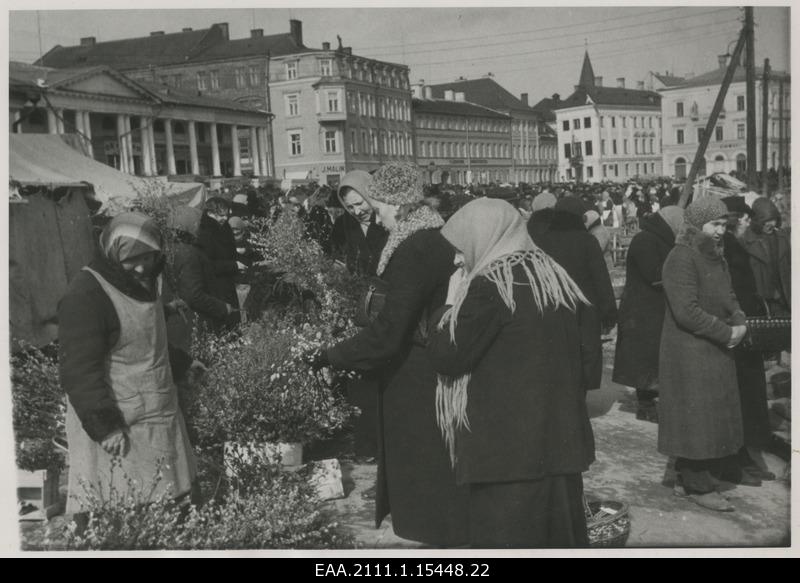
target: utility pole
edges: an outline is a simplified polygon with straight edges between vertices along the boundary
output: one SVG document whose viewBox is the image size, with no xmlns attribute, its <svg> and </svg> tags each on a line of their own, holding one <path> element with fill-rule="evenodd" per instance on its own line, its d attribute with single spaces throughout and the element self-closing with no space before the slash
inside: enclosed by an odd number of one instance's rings
<svg viewBox="0 0 800 583">
<path fill-rule="evenodd" d="M 707 123 L 703 136 L 701 140 L 680 198 L 678 205 L 684 208 L 687 206 L 689 197 L 693 190 L 694 182 L 697 176 L 701 161 L 704 159 L 706 149 L 710 140 L 720 112 L 724 103 L 725 97 L 732 80 L 739 59 L 746 43 L 746 35 L 743 29 L 739 37 L 738 41 L 730 60 L 718 94 Z"/>
<path fill-rule="evenodd" d="M 746 39 L 746 59 L 745 63 L 746 73 L 746 136 L 747 158 L 747 184 L 752 189 L 756 182 L 757 171 L 756 156 L 756 125 L 755 78 L 754 30 L 753 7 L 744 7 L 745 19 L 744 32 Z"/>
<path fill-rule="evenodd" d="M 779 89 L 778 102 L 778 116 L 779 130 L 778 153 L 778 192 L 783 192 L 784 185 L 783 168 L 785 152 L 784 148 L 785 148 L 784 140 L 785 136 L 784 121 L 784 79 L 781 75 L 778 85 Z"/>
<path fill-rule="evenodd" d="M 768 138 L 769 130 L 768 126 L 769 102 L 769 94 L 768 87 L 769 83 L 770 63 L 768 57 L 764 62 L 764 66 L 762 84 L 762 128 L 761 151 L 761 162 L 762 194 L 768 196 Z"/>
</svg>

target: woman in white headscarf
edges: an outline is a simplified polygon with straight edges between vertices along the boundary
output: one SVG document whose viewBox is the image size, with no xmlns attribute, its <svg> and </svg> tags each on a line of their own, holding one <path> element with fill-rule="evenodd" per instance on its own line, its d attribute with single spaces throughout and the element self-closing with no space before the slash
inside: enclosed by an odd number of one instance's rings
<svg viewBox="0 0 800 583">
<path fill-rule="evenodd" d="M 445 310 L 427 349 L 440 378 L 437 390 L 437 418 L 454 465 L 458 483 L 469 486 L 470 545 L 482 548 L 576 547 L 588 544 L 582 497 L 582 474 L 594 459 L 594 442 L 580 376 L 580 339 L 575 309 L 586 297 L 562 268 L 531 241 L 522 217 L 507 202 L 480 198 L 456 212 L 442 229 L 442 235 L 455 249 L 463 267 L 451 278 Z"/>
</svg>

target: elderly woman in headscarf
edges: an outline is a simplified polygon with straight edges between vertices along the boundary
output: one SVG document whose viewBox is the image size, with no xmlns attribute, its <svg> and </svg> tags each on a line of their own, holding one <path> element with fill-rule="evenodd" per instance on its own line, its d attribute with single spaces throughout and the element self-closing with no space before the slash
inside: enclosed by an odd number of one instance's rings
<svg viewBox="0 0 800 583">
<path fill-rule="evenodd" d="M 441 233 L 453 247 L 462 266 L 451 278 L 446 307 L 427 350 L 439 376 L 436 394 L 437 416 L 459 483 L 469 487 L 470 543 L 472 547 L 493 548 L 575 547 L 588 545 L 583 499 L 582 474 L 594 460 L 594 442 L 580 376 L 580 338 L 575 308 L 587 300 L 567 272 L 532 242 L 522 219 L 504 200 L 480 199 L 463 206 L 447 223 Z"/>
<path fill-rule="evenodd" d="M 88 496 L 102 492 L 106 497 L 111 487 L 121 496 L 150 496 L 149 501 L 161 495 L 179 498 L 190 492 L 196 473 L 195 462 L 178 402 L 168 351 L 164 304 L 161 297 L 162 237 L 154 220 L 137 213 L 123 213 L 114 218 L 100 236 L 100 256 L 76 275 L 59 305 L 59 379 L 68 397 L 66 430 L 69 444 L 69 491 L 67 513 L 85 511 Z"/>
<path fill-rule="evenodd" d="M 467 543 L 466 489 L 457 487 L 446 449 L 436 424 L 435 399 L 436 375 L 425 352 L 429 314 L 444 303 L 449 278 L 454 269 L 452 248 L 439 231 L 444 222 L 436 212 L 424 204 L 421 176 L 416 166 L 408 163 L 391 163 L 379 168 L 360 194 L 375 211 L 377 222 L 390 233 L 378 261 L 376 272 L 385 283 L 385 301 L 375 319 L 355 336 L 316 355 L 316 366 L 331 365 L 336 368 L 375 371 L 381 378 L 378 396 L 378 479 L 376 501 L 376 528 L 390 512 L 394 532 L 400 537 L 442 547 L 460 546 Z"/>
<path fill-rule="evenodd" d="M 684 208 L 676 206 L 668 206 L 640 221 L 641 231 L 632 238 L 626 257 L 626 279 L 619 310 L 618 331 L 612 380 L 617 383 L 636 388 L 637 405 L 637 419 L 654 422 L 658 420 L 655 400 L 658 396 L 659 347 L 666 306 L 663 287 L 662 268 L 667 256 L 675 243 L 675 238 L 683 223 Z"/>
</svg>

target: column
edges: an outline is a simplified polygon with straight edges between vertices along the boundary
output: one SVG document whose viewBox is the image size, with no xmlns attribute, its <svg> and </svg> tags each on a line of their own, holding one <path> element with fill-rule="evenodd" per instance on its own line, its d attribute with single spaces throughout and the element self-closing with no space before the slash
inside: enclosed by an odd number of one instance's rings
<svg viewBox="0 0 800 583">
<path fill-rule="evenodd" d="M 122 172 L 129 173 L 127 162 L 128 162 L 127 151 L 127 141 L 124 136 L 125 132 L 125 123 L 123 114 L 117 114 L 117 144 L 119 164 L 119 170 Z"/>
<path fill-rule="evenodd" d="M 210 125 L 211 138 L 212 158 L 212 172 L 213 176 L 221 176 L 221 171 L 219 149 L 217 123 L 213 122 Z"/>
<path fill-rule="evenodd" d="M 256 126 L 250 126 L 250 154 L 253 166 L 253 176 L 261 176 L 263 172 L 260 167 L 259 148 L 257 130 Z"/>
<path fill-rule="evenodd" d="M 158 162 L 156 155 L 155 144 L 154 132 L 154 128 L 155 118 L 151 118 L 148 123 L 147 128 L 149 151 L 149 156 L 151 160 L 151 164 L 153 175 L 159 175 Z"/>
<path fill-rule="evenodd" d="M 64 117 L 64 109 L 60 109 L 55 113 L 57 113 L 56 117 L 57 125 L 57 134 L 65 134 Z"/>
<path fill-rule="evenodd" d="M 172 119 L 165 119 L 164 121 L 166 144 L 167 166 L 167 172 L 169 175 L 173 175 L 177 174 L 174 150 L 174 145 L 172 129 Z"/>
<path fill-rule="evenodd" d="M 58 124 L 56 115 L 53 110 L 48 108 L 47 112 L 48 120 L 48 132 L 51 134 L 58 134 Z"/>
<path fill-rule="evenodd" d="M 200 175 L 197 145 L 197 139 L 195 121 L 190 121 L 187 123 L 189 132 L 190 160 L 191 158 L 191 172 L 196 175 Z"/>
<path fill-rule="evenodd" d="M 87 145 L 85 137 L 83 111 L 75 111 L 75 129 L 79 138 L 79 140 L 83 148 L 83 152 L 87 154 Z"/>
<path fill-rule="evenodd" d="M 268 166 L 267 145 L 267 132 L 266 128 L 257 128 L 259 147 L 259 156 L 262 175 L 269 176 L 273 175 Z"/>
<path fill-rule="evenodd" d="M 233 161 L 233 176 L 241 176 L 241 166 L 239 144 L 238 133 L 238 129 L 237 125 L 231 125 L 231 138 Z"/>
<path fill-rule="evenodd" d="M 13 112 L 13 117 L 12 124 L 15 123 L 19 122 L 21 119 L 21 112 L 18 110 Z M 22 124 L 20 123 L 14 128 L 13 132 L 16 133 L 21 134 L 22 132 Z M 13 124 L 12 127 L 14 127 Z"/>
<path fill-rule="evenodd" d="M 83 131 L 86 137 L 87 148 L 89 156 L 94 160 L 94 153 L 92 139 L 91 123 L 91 119 L 90 112 L 86 111 L 87 112 L 82 112 L 83 118 Z"/>
<path fill-rule="evenodd" d="M 139 122 L 140 126 L 139 129 L 141 148 L 142 171 L 144 176 L 150 176 L 153 174 L 151 160 L 149 154 L 150 149 L 149 142 L 149 138 L 147 126 L 150 121 L 146 118 L 140 115 Z"/>
<path fill-rule="evenodd" d="M 136 175 L 136 170 L 134 161 L 133 140 L 131 122 L 131 118 L 128 114 L 123 116 L 125 128 L 126 156 L 126 161 L 129 174 Z"/>
</svg>

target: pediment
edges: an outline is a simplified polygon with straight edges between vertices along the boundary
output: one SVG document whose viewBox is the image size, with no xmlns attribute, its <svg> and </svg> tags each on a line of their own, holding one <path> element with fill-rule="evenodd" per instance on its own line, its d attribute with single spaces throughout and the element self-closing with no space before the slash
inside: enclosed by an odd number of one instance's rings
<svg viewBox="0 0 800 583">
<path fill-rule="evenodd" d="M 107 71 L 99 71 L 72 78 L 66 79 L 58 84 L 57 88 L 62 91 L 74 91 L 83 93 L 131 99 L 141 99 L 149 101 L 155 101 L 153 95 L 135 82 L 106 70 Z"/>
</svg>

